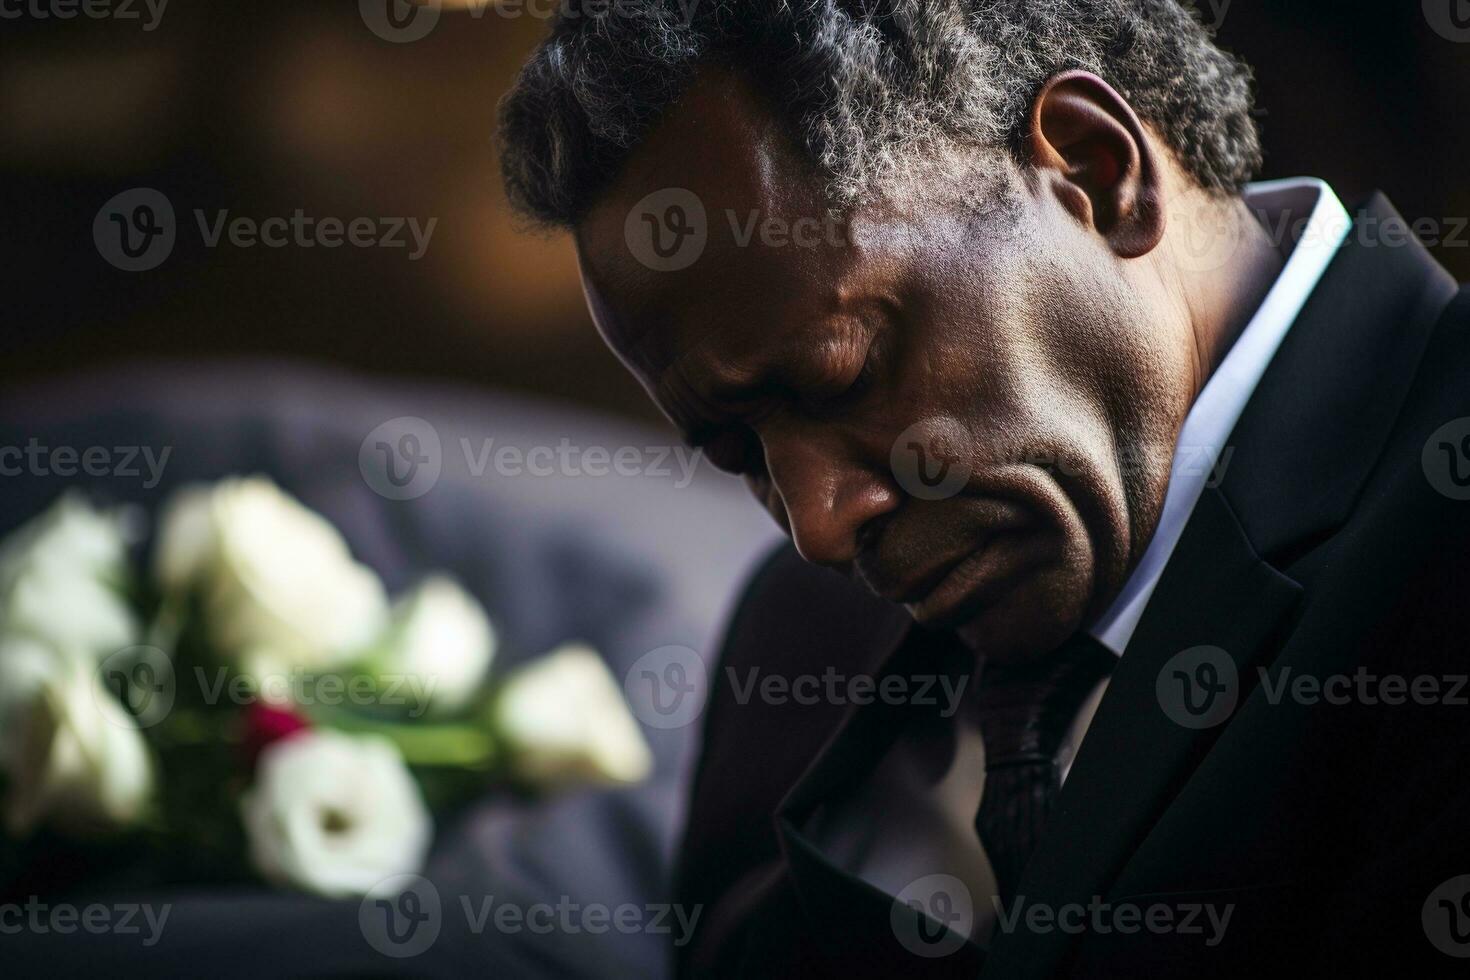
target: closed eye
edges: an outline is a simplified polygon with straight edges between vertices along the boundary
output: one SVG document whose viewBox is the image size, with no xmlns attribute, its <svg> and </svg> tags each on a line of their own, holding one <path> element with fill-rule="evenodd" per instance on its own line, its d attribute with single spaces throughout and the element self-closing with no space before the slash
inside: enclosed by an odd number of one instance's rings
<svg viewBox="0 0 1470 980">
<path fill-rule="evenodd" d="M 765 472 L 764 452 L 756 432 L 747 425 L 738 422 L 700 430 L 691 439 L 692 444 L 704 451 L 706 456 L 717 468 L 736 475 L 745 476 L 761 475 Z"/>
<path fill-rule="evenodd" d="M 835 383 L 822 386 L 812 390 L 804 400 L 804 407 L 809 414 L 818 416 L 839 413 L 857 403 L 868 393 L 879 372 L 878 343 L 870 342 L 865 347 L 862 360 L 855 373 L 851 373 L 851 367 L 834 379 Z"/>
</svg>

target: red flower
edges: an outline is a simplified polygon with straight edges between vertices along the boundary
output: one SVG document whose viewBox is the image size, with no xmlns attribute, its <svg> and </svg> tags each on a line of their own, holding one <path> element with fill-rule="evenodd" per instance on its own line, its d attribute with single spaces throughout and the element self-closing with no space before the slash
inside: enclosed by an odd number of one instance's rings
<svg viewBox="0 0 1470 980">
<path fill-rule="evenodd" d="M 311 727 L 306 719 L 291 709 L 266 704 L 262 702 L 254 702 L 246 709 L 243 725 L 242 747 L 247 766 L 252 772 L 262 751 L 269 745 L 279 740 L 290 737 Z"/>
</svg>

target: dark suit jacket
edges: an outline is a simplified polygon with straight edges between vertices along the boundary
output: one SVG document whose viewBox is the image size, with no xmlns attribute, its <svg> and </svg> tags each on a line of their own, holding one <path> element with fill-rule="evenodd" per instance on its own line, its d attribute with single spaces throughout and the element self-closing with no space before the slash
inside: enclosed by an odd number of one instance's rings
<svg viewBox="0 0 1470 980">
<path fill-rule="evenodd" d="M 1443 882 L 1470 873 L 1470 709 L 1455 679 L 1469 673 L 1470 561 L 1470 488 L 1470 433 L 1438 430 L 1470 415 L 1470 297 L 1408 236 L 1382 233 L 1403 224 L 1384 197 L 1374 196 L 1292 328 L 1233 431 L 1233 454 L 1220 485 L 1205 490 L 1120 663 L 1017 892 L 1050 909 L 1092 902 L 1232 907 L 1224 937 L 1211 946 L 1194 933 L 1017 927 L 997 934 L 987 955 L 968 943 L 947 957 L 918 957 L 898 940 L 907 912 L 886 895 L 832 864 L 802 831 L 805 821 L 865 778 L 884 749 L 924 708 L 739 702 L 726 671 L 714 683 L 679 874 L 679 901 L 706 906 L 695 940 L 679 953 L 685 976 L 986 976 L 1272 976 L 1337 966 L 1393 975 L 1459 974 L 1470 964 L 1435 947 L 1431 933 L 1470 956 L 1470 881 L 1430 898 Z M 785 550 L 774 556 L 754 580 L 728 634 L 723 661 L 740 676 L 753 665 L 780 674 L 968 669 L 939 638 L 919 635 L 903 612 Z M 1193 728 L 1172 721 L 1159 692 L 1159 676 L 1172 657 L 1201 644 L 1221 648 L 1236 679 L 1234 707 L 1219 724 Z M 1436 678 L 1440 704 L 1388 704 L 1376 697 L 1269 696 L 1303 674 L 1321 681 L 1341 674 L 1396 701 L 1393 676 Z"/>
</svg>

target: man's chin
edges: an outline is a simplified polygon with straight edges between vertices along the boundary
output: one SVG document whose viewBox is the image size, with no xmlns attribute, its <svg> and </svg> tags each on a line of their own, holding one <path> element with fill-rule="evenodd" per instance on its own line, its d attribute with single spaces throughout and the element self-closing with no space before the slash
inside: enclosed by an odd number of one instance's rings
<svg viewBox="0 0 1470 980">
<path fill-rule="evenodd" d="M 992 598 L 951 627 L 959 638 L 980 657 L 999 662 L 1012 662 L 1046 653 L 1057 648 L 1083 625 L 1087 607 L 1087 590 L 1076 588 L 1063 574 L 1041 576 L 1018 583 L 1005 593 Z"/>
</svg>

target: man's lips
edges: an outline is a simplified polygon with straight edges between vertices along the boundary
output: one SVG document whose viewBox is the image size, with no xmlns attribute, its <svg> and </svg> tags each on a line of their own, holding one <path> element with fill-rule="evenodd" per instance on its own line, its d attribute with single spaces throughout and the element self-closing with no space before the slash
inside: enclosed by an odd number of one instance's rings
<svg viewBox="0 0 1470 980">
<path fill-rule="evenodd" d="M 1011 550 L 1004 545 L 1019 535 L 993 535 L 952 567 L 929 591 L 905 604 L 917 622 L 933 626 L 956 626 L 974 616 L 993 595 L 996 586 L 1004 581 L 1015 568 L 1015 563 L 1005 559 Z"/>
<path fill-rule="evenodd" d="M 949 613 L 954 605 L 972 605 L 970 592 L 990 596 L 989 580 L 997 575 L 1015 571 L 1027 541 L 1033 541 L 1039 528 L 1035 510 L 1018 500 L 991 496 L 944 502 L 944 508 L 911 515 L 911 523 L 890 526 L 855 561 L 857 572 L 875 594 L 909 608 L 914 617 L 924 623 Z M 934 555 L 944 555 L 938 560 L 924 561 Z"/>
<path fill-rule="evenodd" d="M 875 585 L 874 589 L 879 595 L 888 600 L 899 604 L 910 605 L 922 601 L 942 583 L 956 567 L 984 548 L 983 542 L 981 545 L 940 561 L 925 571 L 910 577 L 901 582 L 891 586 Z"/>
<path fill-rule="evenodd" d="M 928 626 L 945 627 L 956 626 L 974 617 L 985 604 L 995 599 L 1000 589 L 1033 564 L 1040 555 L 1034 535 L 1019 530 L 991 533 L 969 550 L 949 557 L 895 586 L 877 590 L 883 597 L 906 606 L 915 620 Z"/>
</svg>

